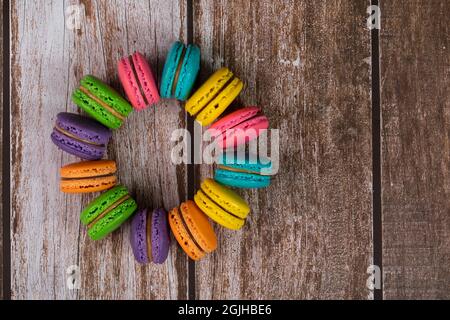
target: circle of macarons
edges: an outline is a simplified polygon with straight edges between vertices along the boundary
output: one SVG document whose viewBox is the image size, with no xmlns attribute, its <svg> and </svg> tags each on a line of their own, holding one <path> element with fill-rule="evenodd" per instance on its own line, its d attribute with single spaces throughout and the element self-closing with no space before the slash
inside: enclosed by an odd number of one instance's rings
<svg viewBox="0 0 450 320">
<path fill-rule="evenodd" d="M 119 79 L 127 99 L 123 98 L 117 91 L 93 75 L 84 76 L 72 95 L 72 101 L 91 117 L 64 112 L 58 113 L 50 139 L 58 148 L 83 160 L 63 166 L 60 170 L 60 191 L 67 193 L 78 193 L 103 192 L 81 211 L 80 221 L 86 226 L 88 237 L 99 241 L 118 228 L 131 217 L 130 244 L 135 260 L 141 264 L 161 264 L 165 262 L 169 253 L 171 234 L 189 257 L 194 260 L 198 260 L 217 249 L 217 238 L 210 220 L 228 229 L 240 230 L 251 210 L 245 200 L 230 188 L 263 188 L 269 186 L 271 181 L 271 162 L 249 154 L 237 155 L 234 149 L 255 139 L 270 126 L 268 120 L 257 106 L 244 107 L 217 120 L 237 97 L 244 87 L 243 82 L 228 68 L 219 68 L 191 95 L 200 67 L 200 49 L 195 45 L 176 41 L 169 50 L 162 73 L 159 90 L 152 70 L 144 55 L 138 52 L 119 60 L 117 66 Z M 213 179 L 207 178 L 202 182 L 193 199 L 184 202 L 167 212 L 164 208 L 140 208 L 125 186 L 118 184 L 116 161 L 103 159 L 113 130 L 120 128 L 133 109 L 140 111 L 158 103 L 162 98 L 185 101 L 185 110 L 203 126 L 209 126 L 207 131 L 223 151 L 218 157 Z"/>
</svg>

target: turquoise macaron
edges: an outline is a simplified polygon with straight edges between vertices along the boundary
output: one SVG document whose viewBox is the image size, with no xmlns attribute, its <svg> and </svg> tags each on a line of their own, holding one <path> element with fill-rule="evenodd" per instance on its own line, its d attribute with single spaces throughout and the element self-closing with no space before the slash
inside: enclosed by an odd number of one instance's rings
<svg viewBox="0 0 450 320">
<path fill-rule="evenodd" d="M 199 47 L 193 44 L 185 45 L 177 40 L 172 46 L 168 54 L 163 70 L 160 88 L 160 95 L 164 98 L 175 98 L 179 100 L 184 101 L 188 99 L 200 69 L 200 51 Z"/>
<path fill-rule="evenodd" d="M 215 168 L 214 180 L 224 185 L 239 188 L 264 188 L 269 186 L 271 181 L 272 168 L 272 164 L 270 160 L 266 159 L 263 161 L 257 157 L 253 157 L 248 154 L 241 156 L 235 154 L 230 156 L 223 152 L 218 158 L 216 169 Z"/>
</svg>

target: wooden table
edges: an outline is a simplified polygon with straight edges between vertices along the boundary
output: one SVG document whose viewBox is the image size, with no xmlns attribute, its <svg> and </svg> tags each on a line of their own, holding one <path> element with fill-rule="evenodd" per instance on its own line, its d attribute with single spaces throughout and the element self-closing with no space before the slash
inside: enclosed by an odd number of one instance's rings
<svg viewBox="0 0 450 320">
<path fill-rule="evenodd" d="M 378 264 L 382 271 L 383 285 L 374 298 L 450 298 L 450 90 L 450 33 L 448 21 L 449 0 L 381 0 L 382 29 L 371 31 L 366 27 L 368 0 L 207 1 L 83 1 L 80 29 L 68 28 L 66 9 L 79 1 L 38 1 L 12 0 L 2 27 L 10 28 L 11 38 L 3 36 L 3 44 L 11 47 L 10 76 L 3 74 L 6 90 L 3 117 L 3 201 L 3 297 L 17 299 L 189 299 L 373 299 L 367 284 L 369 265 Z M 241 191 L 253 210 L 243 231 L 232 232 L 216 227 L 219 243 L 218 251 L 194 265 L 174 243 L 167 262 L 161 266 L 137 266 L 130 251 L 128 224 L 102 242 L 89 241 L 79 221 L 79 212 L 95 195 L 65 195 L 58 192 L 58 168 L 76 159 L 57 150 L 49 138 L 57 112 L 81 112 L 70 100 L 71 93 L 85 74 L 93 73 L 120 89 L 116 68 L 118 58 L 136 50 L 144 52 L 159 78 L 169 46 L 176 39 L 198 43 L 202 51 L 201 81 L 220 66 L 228 66 L 247 84 L 236 105 L 260 105 L 269 117 L 272 128 L 280 129 L 280 170 L 269 189 Z M 165 101 L 143 112 L 132 114 L 123 127 L 115 132 L 107 155 L 118 162 L 120 181 L 128 187 L 142 206 L 171 208 L 190 197 L 203 178 L 212 176 L 211 165 L 173 165 L 170 159 L 172 130 L 193 126 L 179 102 Z M 81 289 L 68 290 L 66 269 L 73 264 L 80 267 Z"/>
</svg>

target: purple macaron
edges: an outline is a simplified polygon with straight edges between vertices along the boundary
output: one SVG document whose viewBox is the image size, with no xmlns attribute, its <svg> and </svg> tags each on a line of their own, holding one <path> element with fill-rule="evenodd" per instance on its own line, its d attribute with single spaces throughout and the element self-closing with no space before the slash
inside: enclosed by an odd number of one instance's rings
<svg viewBox="0 0 450 320">
<path fill-rule="evenodd" d="M 64 151 L 83 159 L 88 160 L 94 160 L 101 159 L 105 153 L 108 142 L 111 136 L 111 130 L 94 120 L 77 114 L 63 112 L 57 115 L 56 124 L 51 135 L 51 138 L 54 144 Z"/>
<path fill-rule="evenodd" d="M 157 264 L 161 264 L 164 263 L 168 256 L 170 241 L 167 217 L 167 212 L 163 209 L 154 209 L 151 215 L 147 209 L 140 210 L 133 218 L 131 225 L 131 245 L 134 256 L 138 263 L 146 264 L 152 261 Z"/>
</svg>

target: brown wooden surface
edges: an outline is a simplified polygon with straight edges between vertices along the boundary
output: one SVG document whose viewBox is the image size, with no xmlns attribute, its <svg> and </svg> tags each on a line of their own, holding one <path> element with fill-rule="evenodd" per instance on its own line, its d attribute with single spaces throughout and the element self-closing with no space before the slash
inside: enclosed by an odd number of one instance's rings
<svg viewBox="0 0 450 320">
<path fill-rule="evenodd" d="M 416 0 L 411 1 L 382 1 L 383 24 L 381 34 L 381 58 L 383 165 L 382 169 L 383 189 L 383 236 L 384 298 L 450 299 L 450 153 L 449 135 L 450 131 L 450 33 L 448 16 L 450 1 L 437 1 Z"/>
<path fill-rule="evenodd" d="M 366 269 L 372 262 L 372 194 L 370 34 L 366 27 L 368 0 L 288 1 L 194 0 L 194 40 L 202 49 L 201 81 L 220 66 L 229 66 L 247 85 L 234 107 L 246 104 L 259 104 L 269 117 L 272 128 L 280 129 L 280 171 L 269 189 L 257 191 L 238 191 L 249 201 L 252 212 L 243 231 L 227 231 L 217 226 L 219 250 L 195 265 L 196 299 L 258 298 L 293 299 L 368 298 Z M 93 73 L 120 89 L 115 68 L 118 58 L 135 50 L 144 52 L 159 77 L 170 44 L 178 38 L 187 39 L 187 1 L 84 1 L 85 12 L 80 31 L 66 29 L 64 13 L 67 6 L 79 1 L 14 1 L 11 8 L 12 87 L 11 126 L 12 181 L 11 244 L 11 269 L 12 299 L 55 299 L 183 299 L 188 297 L 188 259 L 174 243 L 166 265 L 141 267 L 135 263 L 128 242 L 129 224 L 103 242 L 91 242 L 79 222 L 79 212 L 96 195 L 68 196 L 58 192 L 58 168 L 77 159 L 55 149 L 49 138 L 56 114 L 62 111 L 81 112 L 70 100 L 70 94 L 84 74 Z M 384 0 L 382 4 L 381 56 L 382 168 L 384 298 L 450 298 L 449 126 L 450 122 L 448 11 L 450 4 L 447 0 Z M 197 166 L 198 181 L 187 181 L 186 167 L 171 165 L 169 139 L 173 129 L 186 127 L 186 115 L 178 102 L 166 101 L 141 113 L 135 112 L 114 135 L 107 155 L 118 162 L 120 179 L 131 191 L 142 206 L 163 206 L 169 209 L 186 198 L 189 183 L 198 185 L 202 178 L 212 176 L 211 165 Z M 74 263 L 81 268 L 81 290 L 72 290 L 66 288 L 66 268 Z"/>
<path fill-rule="evenodd" d="M 212 2 L 205 0 L 194 2 L 194 41 L 201 46 L 203 58 L 203 79 L 220 66 L 228 66 L 247 84 L 237 104 L 261 106 L 270 119 L 270 127 L 280 129 L 280 171 L 269 188 L 259 191 L 239 191 L 249 201 L 252 212 L 243 231 L 233 232 L 216 227 L 219 237 L 219 249 L 213 256 L 196 264 L 197 297 L 201 299 L 256 299 L 367 298 L 366 271 L 372 260 L 371 227 L 371 175 L 370 66 L 366 61 L 370 54 L 370 34 L 365 27 L 366 9 L 370 1 L 228 1 Z M 210 167 L 201 166 L 201 178 L 213 176 Z"/>
<path fill-rule="evenodd" d="M 79 109 L 70 101 L 70 94 L 84 74 L 93 73 L 120 89 L 117 77 L 116 64 L 119 58 L 136 50 L 142 51 L 156 68 L 155 73 L 160 75 L 166 54 L 171 43 L 178 38 L 185 38 L 185 2 L 149 1 L 115 1 L 113 5 L 108 1 L 85 1 L 85 17 L 80 30 L 71 31 L 65 27 L 64 12 L 70 2 L 54 1 L 12 1 L 12 70 L 13 74 L 12 97 L 12 195 L 12 295 L 14 299 L 29 298 L 36 299 L 71 298 L 174 299 L 187 297 L 187 257 L 179 250 L 172 250 L 166 265 L 141 267 L 135 263 L 130 247 L 128 224 L 104 241 L 95 242 L 88 240 L 84 227 L 79 224 L 79 212 L 94 196 L 64 195 L 58 191 L 58 171 L 61 165 L 77 160 L 58 150 L 49 139 L 57 113 L 66 110 L 79 113 Z M 123 127 L 115 132 L 107 155 L 118 162 L 120 182 L 127 186 L 141 206 L 172 208 L 186 197 L 186 169 L 170 164 L 170 138 L 171 130 L 185 126 L 185 114 L 176 102 L 168 101 L 141 113 L 134 112 Z M 79 264 L 81 271 L 81 289 L 71 291 L 66 288 L 66 267 Z"/>
</svg>

